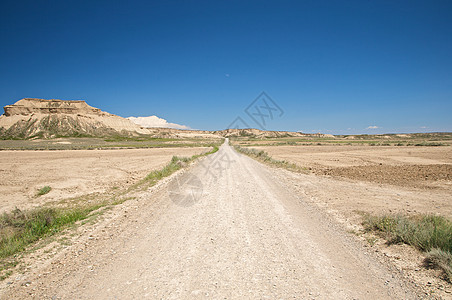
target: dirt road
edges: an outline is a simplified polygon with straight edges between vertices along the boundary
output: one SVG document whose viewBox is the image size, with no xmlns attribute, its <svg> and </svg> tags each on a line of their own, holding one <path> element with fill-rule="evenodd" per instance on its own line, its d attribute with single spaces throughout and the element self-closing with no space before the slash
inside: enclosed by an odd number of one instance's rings
<svg viewBox="0 0 452 300">
<path fill-rule="evenodd" d="M 18 298 L 29 297 L 57 299 L 137 299 L 147 297 L 151 299 L 290 299 L 416 299 L 411 289 L 399 279 L 399 275 L 380 263 L 350 235 L 346 234 L 320 210 L 299 197 L 267 167 L 235 151 L 226 143 L 220 150 L 172 181 L 169 185 L 165 184 L 118 209 L 117 216 L 60 254 L 48 265 L 34 271 L 9 288 L 2 298 Z M 185 178 L 193 178 L 185 185 L 175 187 L 174 182 L 184 183 Z"/>
</svg>

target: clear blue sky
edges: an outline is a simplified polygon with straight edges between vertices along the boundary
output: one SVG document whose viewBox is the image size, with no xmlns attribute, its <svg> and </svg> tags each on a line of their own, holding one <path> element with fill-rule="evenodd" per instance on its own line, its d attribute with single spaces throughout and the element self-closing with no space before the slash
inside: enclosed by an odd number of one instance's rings
<svg viewBox="0 0 452 300">
<path fill-rule="evenodd" d="M 285 113 L 267 122 L 266 129 L 334 133 L 362 133 L 452 131 L 452 1 L 364 1 L 109 1 L 4 1 L 0 2 L 0 105 L 4 106 L 25 97 L 68 99 L 84 99 L 91 105 L 124 117 L 157 115 L 175 123 L 184 124 L 197 129 L 224 129 L 239 115 L 252 127 L 257 127 L 243 111 L 262 91 L 266 92 Z"/>
</svg>

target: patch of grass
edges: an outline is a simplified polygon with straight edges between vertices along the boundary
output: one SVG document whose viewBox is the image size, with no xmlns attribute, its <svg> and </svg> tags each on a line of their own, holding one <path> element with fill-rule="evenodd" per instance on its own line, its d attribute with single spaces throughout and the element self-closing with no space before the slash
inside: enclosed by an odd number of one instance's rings
<svg viewBox="0 0 452 300">
<path fill-rule="evenodd" d="M 413 145 L 416 146 L 434 146 L 432 147 L 441 146 L 445 146 L 446 144 L 438 142 L 424 142 L 420 143 L 417 143 Z"/>
<path fill-rule="evenodd" d="M 404 243 L 412 246 L 422 251 L 427 253 L 429 261 L 437 267 L 442 269 L 446 273 L 447 280 L 451 281 L 452 259 L 452 222 L 446 218 L 441 216 L 427 215 L 421 215 L 409 217 L 397 215 L 395 216 L 391 215 L 377 216 L 366 215 L 363 223 L 364 227 L 367 231 L 375 231 L 387 239 L 389 243 Z"/>
<path fill-rule="evenodd" d="M 163 142 L 176 141 L 179 139 L 173 138 L 160 138 L 146 135 L 134 136 L 114 135 L 116 136 L 114 136 L 108 137 L 103 139 L 107 142 L 112 142 L 133 141 L 150 141 Z"/>
<path fill-rule="evenodd" d="M 218 146 L 214 146 L 212 150 L 206 153 L 197 155 L 193 155 L 192 157 L 185 157 L 173 156 L 170 162 L 162 169 L 153 171 L 146 176 L 143 181 L 151 184 L 152 185 L 161 179 L 168 176 L 172 174 L 178 170 L 184 167 L 189 163 L 202 156 L 206 156 L 207 155 L 212 154 L 218 151 Z"/>
<path fill-rule="evenodd" d="M 284 168 L 295 171 L 299 171 L 303 169 L 299 167 L 295 164 L 284 160 L 277 160 L 268 155 L 268 153 L 262 150 L 251 148 L 236 146 L 233 147 L 239 152 L 254 158 L 265 163 L 276 166 L 282 168 Z"/>
<path fill-rule="evenodd" d="M 191 158 L 183 157 L 173 156 L 170 162 L 162 169 L 153 171 L 146 176 L 144 180 L 149 181 L 153 183 L 156 182 L 161 179 L 170 175 L 184 166 L 184 163 L 188 162 Z"/>
<path fill-rule="evenodd" d="M 39 139 L 28 140 L 30 139 L 18 139 L 9 138 L 5 140 L 0 137 L 0 150 L 80 150 L 105 149 L 114 149 L 119 148 L 123 149 L 144 148 L 168 148 L 191 147 L 209 147 L 221 144 L 223 139 L 217 138 L 179 138 L 143 136 L 132 137 L 128 136 L 108 137 L 61 137 L 49 139 L 42 136 L 35 136 Z M 58 142 L 66 142 L 64 144 Z"/>
<path fill-rule="evenodd" d="M 12 273 L 12 270 L 9 270 L 4 273 L 5 274 L 0 275 L 0 281 L 2 281 L 9 277 Z"/>
<path fill-rule="evenodd" d="M 87 218 L 91 212 L 102 206 L 99 204 L 88 206 L 68 209 L 46 208 L 39 208 L 23 211 L 17 208 L 10 213 L 4 213 L 0 218 L 0 230 L 1 234 L 0 243 L 0 258 L 6 258 L 23 250 L 29 245 L 46 236 L 50 236 L 60 231 L 68 225 Z"/>
<path fill-rule="evenodd" d="M 450 252 L 441 250 L 437 248 L 433 249 L 427 253 L 427 261 L 426 259 L 427 264 L 434 267 L 438 267 L 444 271 L 445 279 L 450 282 L 452 283 L 452 255 Z"/>
<path fill-rule="evenodd" d="M 18 261 L 16 260 L 9 260 L 11 261 L 6 261 L 2 264 L 0 266 L 0 272 L 16 266 L 18 263 Z"/>
<path fill-rule="evenodd" d="M 53 189 L 49 186 L 46 186 L 42 187 L 42 188 L 38 190 L 37 195 L 37 196 L 41 196 L 46 194 L 50 192 Z"/>
<path fill-rule="evenodd" d="M 373 237 L 366 237 L 366 241 L 372 246 L 374 246 L 377 241 L 377 238 Z"/>
<path fill-rule="evenodd" d="M 347 232 L 354 235 L 359 236 L 361 233 L 358 231 L 354 229 L 348 229 Z"/>
</svg>

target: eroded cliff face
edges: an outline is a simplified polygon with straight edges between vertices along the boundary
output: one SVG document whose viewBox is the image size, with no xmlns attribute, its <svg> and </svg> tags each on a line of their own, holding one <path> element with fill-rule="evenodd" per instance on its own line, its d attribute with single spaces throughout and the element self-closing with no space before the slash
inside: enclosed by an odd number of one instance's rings
<svg viewBox="0 0 452 300">
<path fill-rule="evenodd" d="M 32 98 L 24 98 L 12 105 L 8 105 L 4 107 L 5 116 L 20 115 L 29 115 L 34 113 L 47 114 L 53 113 L 58 114 L 90 114 L 101 115 L 102 111 L 100 109 L 89 106 L 85 101 L 81 100 L 65 100 L 51 99 L 51 100 Z"/>
<path fill-rule="evenodd" d="M 68 100 L 24 98 L 13 104 L 4 107 L 5 114 L 0 117 L 0 137 L 7 138 L 31 138 L 35 137 L 48 138 L 63 136 L 101 136 L 148 134 L 149 131 L 138 126 L 132 122 L 124 118 L 104 112 L 97 108 L 90 106 L 83 100 Z"/>
<path fill-rule="evenodd" d="M 290 137 L 329 137 L 334 138 L 334 136 L 329 134 L 324 134 L 320 133 L 314 134 L 308 134 L 300 132 L 282 131 L 269 131 L 252 128 L 248 128 L 244 129 L 228 129 L 212 132 L 219 135 L 226 137 L 244 137 L 263 138 L 267 138 Z"/>
</svg>

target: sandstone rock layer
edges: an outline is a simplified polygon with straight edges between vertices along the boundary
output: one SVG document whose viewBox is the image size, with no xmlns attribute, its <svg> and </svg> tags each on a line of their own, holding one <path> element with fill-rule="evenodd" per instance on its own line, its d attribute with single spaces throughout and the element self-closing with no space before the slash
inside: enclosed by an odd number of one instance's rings
<svg viewBox="0 0 452 300">
<path fill-rule="evenodd" d="M 68 100 L 24 98 L 13 104 L 4 107 L 5 114 L 0 117 L 0 136 L 8 138 L 48 138 L 64 136 L 74 137 L 81 136 L 99 136 L 126 135 L 149 134 L 148 130 L 144 129 L 128 120 L 118 116 L 104 112 L 97 108 L 90 106 L 83 100 Z"/>
</svg>

